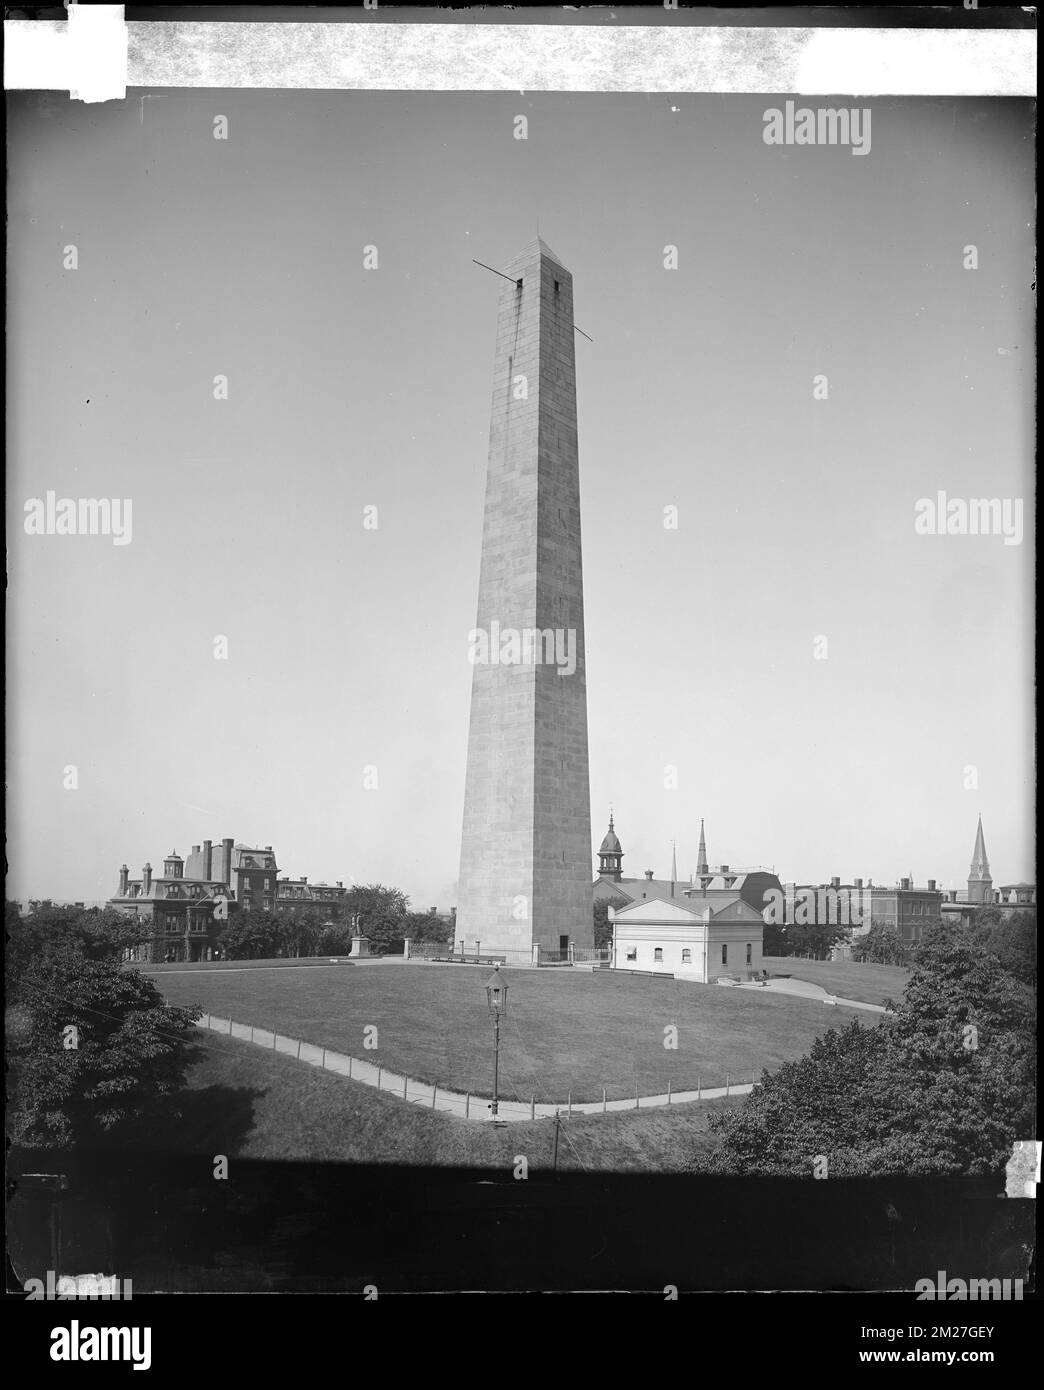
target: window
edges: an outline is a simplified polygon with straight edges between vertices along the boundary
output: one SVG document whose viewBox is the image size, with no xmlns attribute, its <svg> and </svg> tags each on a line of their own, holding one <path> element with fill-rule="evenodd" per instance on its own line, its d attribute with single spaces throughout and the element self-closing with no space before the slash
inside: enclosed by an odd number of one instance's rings
<svg viewBox="0 0 1044 1390">
<path fill-rule="evenodd" d="M 746 963 L 748 966 L 752 964 L 752 943 L 746 943 Z"/>
<path fill-rule="evenodd" d="M 682 948 L 681 956 L 682 964 L 687 964 L 691 963 L 691 948 Z"/>
<path fill-rule="evenodd" d="M 637 961 L 637 950 L 636 945 L 628 948 L 626 955 L 626 959 L 629 961 Z"/>
<path fill-rule="evenodd" d="M 721 965 L 727 965 L 727 957 L 728 945 L 723 943 L 721 949 Z"/>
<path fill-rule="evenodd" d="M 268 891 L 271 887 L 271 880 L 267 876 L 264 880 L 264 889 Z"/>
<path fill-rule="evenodd" d="M 663 958 L 663 949 L 657 946 L 654 950 L 654 961 L 658 962 L 662 962 Z"/>
</svg>

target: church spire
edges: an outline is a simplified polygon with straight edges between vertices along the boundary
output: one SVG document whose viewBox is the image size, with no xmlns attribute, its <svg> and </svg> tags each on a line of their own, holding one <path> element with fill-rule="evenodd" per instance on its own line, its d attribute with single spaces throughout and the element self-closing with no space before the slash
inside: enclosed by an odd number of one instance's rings
<svg viewBox="0 0 1044 1390">
<path fill-rule="evenodd" d="M 677 872 L 676 849 L 676 841 L 672 841 L 671 881 L 672 885 L 676 883 L 678 878 Z"/>
<path fill-rule="evenodd" d="M 705 840 L 704 821 L 701 816 L 701 821 L 697 868 L 697 875 L 706 875 L 709 873 Z"/>
<path fill-rule="evenodd" d="M 980 812 L 968 883 L 968 902 L 985 904 L 992 902 L 992 879 L 984 841 L 982 822 Z"/>
</svg>

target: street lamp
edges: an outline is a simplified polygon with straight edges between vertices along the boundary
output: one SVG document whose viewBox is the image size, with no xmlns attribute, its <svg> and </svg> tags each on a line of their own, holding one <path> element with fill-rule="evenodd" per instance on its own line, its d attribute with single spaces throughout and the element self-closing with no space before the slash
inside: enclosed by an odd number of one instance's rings
<svg viewBox="0 0 1044 1390">
<path fill-rule="evenodd" d="M 499 1029 L 501 1016 L 506 1015 L 508 986 L 499 973 L 499 964 L 494 969 L 486 984 L 487 1005 L 489 1013 L 493 1021 L 494 1035 L 494 1073 L 493 1096 L 491 1108 L 493 1122 L 497 1124 L 498 1108 L 499 1060 Z"/>
</svg>

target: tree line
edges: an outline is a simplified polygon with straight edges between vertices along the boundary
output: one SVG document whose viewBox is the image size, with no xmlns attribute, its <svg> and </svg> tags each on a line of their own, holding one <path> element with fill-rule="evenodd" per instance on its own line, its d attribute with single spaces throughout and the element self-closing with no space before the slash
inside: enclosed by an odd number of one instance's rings
<svg viewBox="0 0 1044 1390">
<path fill-rule="evenodd" d="M 278 902 L 268 911 L 258 907 L 232 913 L 216 941 L 221 957 L 227 959 L 297 958 L 348 954 L 354 930 L 368 938 L 373 954 L 401 954 L 405 940 L 444 942 L 452 941 L 455 927 L 455 908 L 448 922 L 432 907 L 423 912 L 411 911 L 407 894 L 381 884 L 355 885 L 340 902 L 294 909 Z"/>
</svg>

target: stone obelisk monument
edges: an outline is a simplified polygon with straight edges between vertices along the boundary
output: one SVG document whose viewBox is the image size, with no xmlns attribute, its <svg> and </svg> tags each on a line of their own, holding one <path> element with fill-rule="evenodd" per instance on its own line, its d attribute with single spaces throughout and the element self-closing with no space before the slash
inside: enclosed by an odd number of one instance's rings
<svg viewBox="0 0 1044 1390">
<path fill-rule="evenodd" d="M 500 292 L 477 622 L 469 649 L 473 670 L 456 938 L 470 948 L 532 953 L 533 946 L 556 952 L 571 944 L 593 946 L 591 846 L 572 277 L 539 237 L 506 266 Z"/>
</svg>

